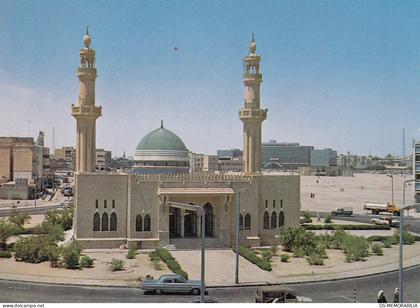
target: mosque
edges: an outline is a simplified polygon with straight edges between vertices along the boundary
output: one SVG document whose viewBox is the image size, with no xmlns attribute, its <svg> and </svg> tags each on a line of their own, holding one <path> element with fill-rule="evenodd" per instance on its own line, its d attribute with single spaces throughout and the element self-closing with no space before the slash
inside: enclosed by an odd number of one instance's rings
<svg viewBox="0 0 420 308">
<path fill-rule="evenodd" d="M 91 37 L 87 31 L 83 39 L 84 46 L 80 51 L 80 65 L 77 70 L 79 82 L 79 98 L 77 104 L 71 106 L 71 113 L 77 124 L 76 148 L 75 211 L 74 227 L 75 237 L 84 248 L 114 248 L 125 244 L 133 248 L 152 248 L 170 246 L 177 248 L 199 248 L 201 223 L 205 224 L 206 246 L 211 247 L 231 247 L 235 240 L 237 220 L 236 210 L 238 200 L 240 205 L 239 226 L 241 244 L 247 246 L 271 245 L 276 243 L 280 228 L 299 225 L 300 201 L 300 179 L 299 175 L 267 174 L 261 172 L 261 126 L 267 115 L 267 109 L 260 109 L 260 86 L 262 78 L 259 68 L 261 58 L 256 52 L 256 44 L 253 36 L 248 54 L 244 59 L 244 107 L 239 110 L 239 117 L 243 124 L 243 145 L 244 173 L 229 173 L 189 172 L 188 150 L 181 138 L 164 127 L 164 123 L 141 139 L 135 151 L 135 166 L 129 173 L 95 173 L 96 119 L 102 115 L 102 106 L 95 106 L 95 81 L 97 76 L 95 50 L 91 48 Z M 203 221 L 191 208 L 190 204 L 202 206 L 205 213 Z"/>
</svg>

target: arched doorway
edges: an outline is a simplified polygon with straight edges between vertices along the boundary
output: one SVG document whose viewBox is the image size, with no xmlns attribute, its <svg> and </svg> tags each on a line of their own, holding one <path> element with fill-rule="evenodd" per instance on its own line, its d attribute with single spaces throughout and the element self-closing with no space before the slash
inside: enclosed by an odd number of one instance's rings
<svg viewBox="0 0 420 308">
<path fill-rule="evenodd" d="M 208 237 L 213 237 L 214 235 L 214 221 L 213 208 L 211 204 L 209 203 L 208 203 L 204 206 L 205 214 L 205 236 Z"/>
<path fill-rule="evenodd" d="M 196 237 L 197 233 L 197 216 L 195 211 L 186 210 L 184 218 L 184 237 Z"/>
<path fill-rule="evenodd" d="M 180 214 L 180 209 L 178 208 L 170 207 L 169 210 L 169 237 L 172 238 L 176 238 L 181 236 L 181 226 L 180 221 L 181 223 Z"/>
</svg>

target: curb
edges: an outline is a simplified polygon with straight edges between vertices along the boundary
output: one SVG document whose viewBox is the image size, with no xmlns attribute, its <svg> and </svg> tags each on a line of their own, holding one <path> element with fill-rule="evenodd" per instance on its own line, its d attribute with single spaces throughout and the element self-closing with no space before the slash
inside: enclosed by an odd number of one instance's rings
<svg viewBox="0 0 420 308">
<path fill-rule="evenodd" d="M 368 274 L 364 275 L 349 277 L 328 279 L 324 280 L 316 280 L 296 282 L 284 283 L 271 283 L 267 282 L 251 283 L 245 283 L 237 285 L 216 285 L 206 286 L 206 289 L 229 288 L 241 288 L 250 287 L 267 286 L 290 285 L 297 285 L 319 283 L 324 283 L 344 280 L 365 278 L 375 276 L 389 274 L 394 272 L 398 272 L 398 268 L 394 270 L 390 270 L 379 273 Z M 106 285 L 92 284 L 64 283 L 60 282 L 56 283 L 48 282 L 37 282 L 28 280 L 12 279 L 6 279 L 0 278 L 0 282 L 10 282 L 15 283 L 19 282 L 24 283 L 46 285 L 51 285 L 73 287 L 85 287 L 106 288 L 133 289 L 137 289 L 141 290 L 141 285 L 135 286 Z M 416 264 L 404 268 L 404 270 L 408 270 L 416 267 L 420 268 L 420 264 Z"/>
</svg>

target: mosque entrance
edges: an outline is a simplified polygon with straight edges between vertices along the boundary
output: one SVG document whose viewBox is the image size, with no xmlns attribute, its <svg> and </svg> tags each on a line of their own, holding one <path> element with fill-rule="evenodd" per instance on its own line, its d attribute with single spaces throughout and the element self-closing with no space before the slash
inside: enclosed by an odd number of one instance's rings
<svg viewBox="0 0 420 308">
<path fill-rule="evenodd" d="M 180 209 L 178 208 L 170 207 L 169 210 L 169 237 L 172 238 L 176 238 L 181 237 L 181 228 Z"/>
<path fill-rule="evenodd" d="M 195 211 L 186 210 L 184 218 L 184 237 L 196 237 L 197 235 L 197 215 Z"/>
</svg>

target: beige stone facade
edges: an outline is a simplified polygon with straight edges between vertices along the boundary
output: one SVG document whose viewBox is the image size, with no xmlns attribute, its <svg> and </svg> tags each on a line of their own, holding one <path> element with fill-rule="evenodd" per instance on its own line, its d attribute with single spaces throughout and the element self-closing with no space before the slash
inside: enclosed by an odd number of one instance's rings
<svg viewBox="0 0 420 308">
<path fill-rule="evenodd" d="M 125 243 L 138 248 L 147 248 L 172 245 L 178 248 L 194 248 L 199 246 L 200 220 L 194 213 L 172 207 L 170 202 L 202 205 L 207 210 L 206 221 L 206 233 L 208 245 L 212 247 L 230 247 L 234 240 L 236 221 L 237 192 L 241 189 L 241 244 L 249 246 L 270 245 L 275 243 L 281 227 L 298 225 L 300 208 L 300 176 L 280 175 L 255 175 L 251 176 L 235 175 L 217 175 L 204 173 L 179 175 L 145 175 L 141 176 L 122 174 L 101 174 L 86 173 L 76 175 L 77 192 L 76 197 L 75 237 L 86 247 L 97 248 L 111 248 Z M 150 223 L 145 222 L 150 219 Z"/>
</svg>

